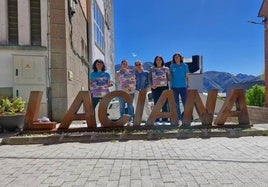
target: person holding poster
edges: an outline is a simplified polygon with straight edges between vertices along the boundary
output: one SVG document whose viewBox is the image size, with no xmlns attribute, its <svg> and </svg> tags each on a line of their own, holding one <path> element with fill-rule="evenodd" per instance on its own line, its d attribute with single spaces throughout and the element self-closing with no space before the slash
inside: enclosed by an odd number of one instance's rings
<svg viewBox="0 0 268 187">
<path fill-rule="evenodd" d="M 94 110 L 101 98 L 109 92 L 109 87 L 111 86 L 110 75 L 109 73 L 105 72 L 106 68 L 104 62 L 100 59 L 98 59 L 94 61 L 93 66 L 93 71 L 90 75 L 89 80 L 89 85 L 92 96 L 92 99 Z"/>
<path fill-rule="evenodd" d="M 169 89 L 168 82 L 168 81 L 170 77 L 170 73 L 168 68 L 164 66 L 164 61 L 162 57 L 160 56 L 156 56 L 154 60 L 154 65 L 151 69 L 150 71 L 149 78 L 151 83 L 152 93 L 154 104 L 156 104 L 161 95 L 163 91 Z M 163 106 L 162 111 L 163 112 L 168 112 L 168 106 L 166 102 Z M 161 122 L 165 125 L 166 124 L 168 120 L 167 118 L 163 118 Z M 160 119 L 155 120 L 155 124 L 160 125 Z"/>
<path fill-rule="evenodd" d="M 134 96 L 136 85 L 136 81 L 135 74 L 134 70 L 130 69 L 129 70 L 128 61 L 124 59 L 124 60 L 121 61 L 121 68 L 116 74 L 116 80 L 118 87 L 119 90 L 122 90 L 128 93 L 133 99 L 134 97 Z M 128 125 L 131 125 L 133 121 L 134 113 L 134 108 L 132 103 L 127 103 L 127 114 L 131 115 L 130 116 L 130 118 L 128 122 Z M 125 106 L 126 102 L 121 98 L 119 98 L 120 112 L 120 117 L 122 117 L 125 113 Z"/>
<path fill-rule="evenodd" d="M 189 69 L 187 64 L 183 63 L 183 58 L 180 53 L 175 53 L 173 56 L 171 66 L 170 64 L 171 82 L 171 89 L 173 90 L 175 102 L 176 102 L 176 106 L 178 114 L 179 125 L 183 124 L 182 123 L 182 114 L 180 108 L 180 96 L 181 98 L 181 99 L 183 107 L 185 107 L 186 100 L 187 94 L 187 89 L 189 85 Z"/>
</svg>

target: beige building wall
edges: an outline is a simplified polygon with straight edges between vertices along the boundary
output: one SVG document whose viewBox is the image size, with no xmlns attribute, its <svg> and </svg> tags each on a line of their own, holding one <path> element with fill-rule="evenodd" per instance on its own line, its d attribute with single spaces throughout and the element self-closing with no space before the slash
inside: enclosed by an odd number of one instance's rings
<svg viewBox="0 0 268 187">
<path fill-rule="evenodd" d="M 41 19 L 42 31 L 42 38 L 43 38 L 41 46 L 31 46 L 30 35 L 30 7 L 29 0 L 21 0 L 17 2 L 18 22 L 18 45 L 8 45 L 8 14 L 7 10 L 8 0 L 1 0 L 0 3 L 0 96 L 9 97 L 16 97 L 20 96 L 26 101 L 28 101 L 29 95 L 31 90 L 44 91 L 42 103 L 41 105 L 40 116 L 48 116 L 47 90 L 49 81 L 48 76 L 44 76 L 44 79 L 42 83 L 31 81 L 35 80 L 30 76 L 35 75 L 34 69 L 41 69 L 37 66 L 46 67 L 40 70 L 45 74 L 48 72 L 48 61 L 47 38 L 47 19 Z M 41 9 L 45 14 L 47 18 L 47 0 L 41 0 Z M 16 77 L 16 69 L 19 75 Z M 28 63 L 26 59 L 32 60 Z M 39 61 L 40 57 L 42 59 L 41 62 Z M 37 59 L 36 63 L 33 59 Z M 21 58 L 15 58 L 17 57 L 22 57 Z"/>
<path fill-rule="evenodd" d="M 74 99 L 80 90 L 88 90 L 88 62 L 86 58 L 85 47 L 87 43 L 87 21 L 80 4 L 77 4 L 75 8 L 75 13 L 69 20 L 68 10 L 69 6 L 67 1 L 61 0 L 56 1 L 51 1 L 50 8 L 51 18 L 50 23 L 51 45 L 51 97 L 52 113 L 53 119 L 59 121 L 61 120 L 72 103 Z"/>
<path fill-rule="evenodd" d="M 18 15 L 19 39 L 19 45 L 28 45 L 31 43 L 30 38 L 30 4 L 29 0 L 19 0 L 18 3 Z"/>
<path fill-rule="evenodd" d="M 7 13 L 7 8 L 4 7 L 7 7 L 7 1 L 3 0 L 1 0 L 0 3 L 0 10 L 1 8 L 0 15 L 0 43 L 3 44 L 7 44 L 8 33 L 8 29 L 6 28 L 8 28 Z"/>
<path fill-rule="evenodd" d="M 47 116 L 56 121 L 61 121 L 80 90 L 88 90 L 88 78 L 90 73 L 88 70 L 92 65 L 93 60 L 97 58 L 104 59 L 107 64 L 108 70 L 112 77 L 114 72 L 113 68 L 114 64 L 113 55 L 114 51 L 113 30 L 113 23 L 108 30 L 105 24 L 105 51 L 100 51 L 94 42 L 93 17 L 93 9 L 92 5 L 95 0 L 80 0 L 74 7 L 75 12 L 72 17 L 69 16 L 70 0 L 40 0 L 41 5 L 41 46 L 31 46 L 30 25 L 30 15 L 29 4 L 30 0 L 18 0 L 18 32 L 19 37 L 18 45 L 8 45 L 8 37 L 7 0 L 0 0 L 0 95 L 5 96 L 15 96 L 19 93 L 23 93 L 23 99 L 28 100 L 30 90 L 36 90 L 44 91 L 40 116 Z M 112 13 L 112 0 L 97 0 L 104 17 L 107 14 L 105 6 L 109 6 L 109 17 L 113 16 Z M 39 82 L 30 81 L 30 75 L 37 75 L 35 69 L 44 73 L 45 81 Z M 22 73 L 15 77 L 15 71 L 16 67 Z M 32 59 L 37 59 L 34 63 Z M 39 64 L 41 68 L 36 68 Z M 21 80 L 18 76 L 22 76 Z"/>
</svg>

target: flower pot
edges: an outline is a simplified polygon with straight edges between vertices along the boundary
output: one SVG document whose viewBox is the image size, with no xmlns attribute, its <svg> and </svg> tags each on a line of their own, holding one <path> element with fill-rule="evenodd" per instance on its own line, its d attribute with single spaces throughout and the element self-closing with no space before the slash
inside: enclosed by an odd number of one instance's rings
<svg viewBox="0 0 268 187">
<path fill-rule="evenodd" d="M 6 115 L 0 116 L 0 131 L 6 130 L 11 131 L 19 131 L 23 129 L 24 124 L 25 114 L 16 114 L 12 115 Z"/>
</svg>

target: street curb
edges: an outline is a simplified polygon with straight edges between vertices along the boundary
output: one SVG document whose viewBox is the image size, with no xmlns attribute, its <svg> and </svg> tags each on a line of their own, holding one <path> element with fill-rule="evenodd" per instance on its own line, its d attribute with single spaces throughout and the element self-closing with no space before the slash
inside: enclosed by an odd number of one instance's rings
<svg viewBox="0 0 268 187">
<path fill-rule="evenodd" d="M 69 133 L 58 134 L 46 135 L 42 135 L 18 136 L 14 136 L 6 137 L 2 138 L 1 145 L 18 145 L 41 144 L 54 144 L 76 142 L 87 143 L 91 143 L 113 141 L 118 141 L 141 140 L 154 140 L 175 138 L 176 139 L 201 138 L 224 137 L 233 138 L 237 138 L 245 136 L 268 136 L 268 130 L 260 130 L 251 128 L 251 129 L 198 129 L 184 129 L 165 131 L 152 131 L 130 132 L 126 131 L 115 133 L 117 132 L 91 132 Z"/>
</svg>

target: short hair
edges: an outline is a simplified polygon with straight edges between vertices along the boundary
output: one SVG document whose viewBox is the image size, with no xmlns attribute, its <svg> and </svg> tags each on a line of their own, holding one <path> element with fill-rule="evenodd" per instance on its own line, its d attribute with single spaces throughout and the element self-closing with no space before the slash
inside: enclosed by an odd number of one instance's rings
<svg viewBox="0 0 268 187">
<path fill-rule="evenodd" d="M 102 70 L 100 71 L 105 71 L 106 69 L 106 67 L 103 61 L 104 60 L 98 59 L 96 59 L 93 64 L 93 71 L 96 72 L 98 71 L 96 67 L 97 62 L 98 63 L 102 63 L 103 65 Z"/>
<path fill-rule="evenodd" d="M 164 66 L 164 61 L 163 57 L 158 55 L 158 56 L 155 57 L 154 62 L 154 66 L 157 67 L 156 61 L 158 57 L 159 58 L 160 58 L 162 62 L 161 61 L 161 66 Z"/>
<path fill-rule="evenodd" d="M 121 66 L 125 61 L 128 65 L 128 61 L 125 59 L 124 58 L 121 62 Z"/>
<path fill-rule="evenodd" d="M 134 63 L 135 66 L 138 62 L 139 63 L 142 65 L 142 64 L 141 60 L 136 60 Z"/>
</svg>

